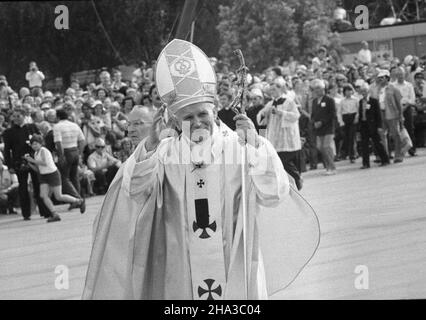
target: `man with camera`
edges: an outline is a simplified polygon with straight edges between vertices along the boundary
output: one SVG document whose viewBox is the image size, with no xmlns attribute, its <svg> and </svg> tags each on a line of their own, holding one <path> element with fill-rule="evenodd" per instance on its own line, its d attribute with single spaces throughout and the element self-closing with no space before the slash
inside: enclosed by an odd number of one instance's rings
<svg viewBox="0 0 426 320">
<path fill-rule="evenodd" d="M 44 74 L 38 69 L 36 62 L 32 61 L 34 62 L 30 62 L 29 69 L 30 69 L 26 74 L 26 79 L 29 83 L 29 88 L 31 89 L 37 87 L 41 88 L 42 86 L 42 82 L 45 78 Z"/>
</svg>

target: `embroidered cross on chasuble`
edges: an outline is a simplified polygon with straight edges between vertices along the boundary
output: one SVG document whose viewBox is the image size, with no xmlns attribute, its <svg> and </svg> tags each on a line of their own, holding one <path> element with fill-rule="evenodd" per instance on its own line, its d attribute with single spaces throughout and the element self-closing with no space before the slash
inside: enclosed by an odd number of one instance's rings
<svg viewBox="0 0 426 320">
<path fill-rule="evenodd" d="M 220 166 L 216 165 L 209 165 L 196 167 L 194 171 L 189 165 L 185 173 L 185 184 L 187 199 L 187 211 L 188 231 L 189 251 L 193 293 L 193 298 L 197 300 L 218 300 L 222 299 L 226 284 L 225 263 L 223 247 L 222 218 L 221 214 L 220 187 Z"/>
</svg>

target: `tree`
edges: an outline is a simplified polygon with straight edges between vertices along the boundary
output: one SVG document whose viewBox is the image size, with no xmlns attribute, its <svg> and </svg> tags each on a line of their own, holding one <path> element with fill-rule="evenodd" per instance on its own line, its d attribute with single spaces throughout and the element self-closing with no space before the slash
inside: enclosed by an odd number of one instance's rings
<svg viewBox="0 0 426 320">
<path fill-rule="evenodd" d="M 296 32 L 296 25 L 292 19 L 293 11 L 288 5 L 281 1 L 271 0 L 242 0 L 240 1 L 234 1 L 231 6 L 220 6 L 219 11 L 220 22 L 218 28 L 223 42 L 219 52 L 223 57 L 231 62 L 236 60 L 232 54 L 233 50 L 241 48 L 245 55 L 247 64 L 255 69 L 261 69 L 267 66 L 274 57 L 279 56 L 279 57 L 293 55 L 298 45 L 298 38 Z"/>
<path fill-rule="evenodd" d="M 231 5 L 220 7 L 218 29 L 221 33 L 222 45 L 219 51 L 223 58 L 233 61 L 232 51 L 237 48 L 241 48 L 245 55 L 249 66 L 259 71 L 270 65 L 274 58 L 278 57 L 286 59 L 290 56 L 299 58 L 315 51 L 320 46 L 332 46 L 338 53 L 342 50 L 339 46 L 339 41 L 329 39 L 339 37 L 331 33 L 330 24 L 333 10 L 336 6 L 335 1 L 323 0 L 234 0 Z"/>
<path fill-rule="evenodd" d="M 24 76 L 28 68 L 28 63 L 34 60 L 50 79 L 56 77 L 63 77 L 66 82 L 72 72 L 90 69 L 99 69 L 103 67 L 112 67 L 123 63 L 130 64 L 144 60 L 149 61 L 156 58 L 166 41 L 171 39 L 171 28 L 184 1 L 164 0 L 155 1 L 147 0 L 123 0 L 119 2 L 111 0 L 95 1 L 96 12 L 91 1 L 11 2 L 0 2 L 0 41 L 2 48 L 0 52 L 0 74 L 5 74 L 13 87 L 27 85 Z M 66 5 L 69 10 L 70 30 L 57 30 L 54 26 L 55 15 L 54 10 L 57 5 Z M 96 10 L 103 25 L 103 29 L 97 15 Z M 106 37 L 107 33 L 111 40 L 111 44 Z"/>
</svg>

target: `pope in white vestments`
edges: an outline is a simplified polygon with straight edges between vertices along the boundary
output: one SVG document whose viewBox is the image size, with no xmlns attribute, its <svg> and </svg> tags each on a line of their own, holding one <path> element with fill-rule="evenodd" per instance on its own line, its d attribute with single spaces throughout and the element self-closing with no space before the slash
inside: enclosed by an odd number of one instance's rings
<svg viewBox="0 0 426 320">
<path fill-rule="evenodd" d="M 132 155 L 120 169 L 110 187 L 95 222 L 93 247 L 88 267 L 83 299 L 188 299 L 208 300 L 229 299 L 264 299 L 290 284 L 312 257 L 319 243 L 318 221 L 310 206 L 290 187 L 287 175 L 275 150 L 267 140 L 257 135 L 251 120 L 242 114 L 235 117 L 238 134 L 222 124 L 216 125 L 213 112 L 216 89 L 215 73 L 204 53 L 191 43 L 175 39 L 164 48 L 157 61 L 156 82 L 159 94 L 182 133 L 160 140 L 161 112 L 157 112 L 151 134 L 140 143 Z"/>
</svg>

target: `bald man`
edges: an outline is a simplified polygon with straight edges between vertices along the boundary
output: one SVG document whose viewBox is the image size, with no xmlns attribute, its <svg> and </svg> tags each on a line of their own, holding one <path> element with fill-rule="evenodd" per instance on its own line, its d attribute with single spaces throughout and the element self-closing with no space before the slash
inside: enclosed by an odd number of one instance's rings
<svg viewBox="0 0 426 320">
<path fill-rule="evenodd" d="M 133 145 L 136 147 L 142 139 L 149 135 L 149 131 L 153 122 L 153 113 L 147 107 L 141 106 L 135 106 L 129 114 L 128 117 L 129 122 L 128 129 L 128 136 L 132 141 Z"/>
</svg>

